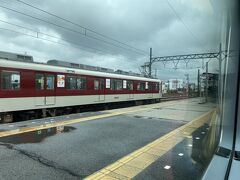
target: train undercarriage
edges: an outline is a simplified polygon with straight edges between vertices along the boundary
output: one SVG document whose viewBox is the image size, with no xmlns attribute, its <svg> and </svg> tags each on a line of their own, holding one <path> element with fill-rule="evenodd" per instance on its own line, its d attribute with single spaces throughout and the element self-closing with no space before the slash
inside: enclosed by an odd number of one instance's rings
<svg viewBox="0 0 240 180">
<path fill-rule="evenodd" d="M 63 107 L 53 108 L 35 109 L 22 111 L 8 112 L 0 113 L 0 123 L 7 123 L 23 121 L 28 120 L 38 119 L 42 118 L 59 116 L 64 115 L 70 114 L 77 113 L 92 111 L 97 111 L 104 110 L 121 108 L 126 107 L 135 106 L 154 103 L 160 102 L 160 99 L 149 99 L 147 100 L 139 100 L 135 101 L 119 102 L 110 103 L 94 104 L 87 105 L 75 106 Z"/>
</svg>

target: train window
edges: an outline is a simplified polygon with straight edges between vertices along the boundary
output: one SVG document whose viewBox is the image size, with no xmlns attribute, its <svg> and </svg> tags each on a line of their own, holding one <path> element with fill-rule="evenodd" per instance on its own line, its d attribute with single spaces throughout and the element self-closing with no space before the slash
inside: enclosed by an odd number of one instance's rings
<svg viewBox="0 0 240 180">
<path fill-rule="evenodd" d="M 110 88 L 111 86 L 111 80 L 110 79 L 106 79 L 106 88 Z"/>
<path fill-rule="evenodd" d="M 19 72 L 15 72 L 3 71 L 2 74 L 2 89 L 7 90 L 19 90 L 20 88 L 20 74 Z"/>
<path fill-rule="evenodd" d="M 54 75 L 47 75 L 46 78 L 46 86 L 47 84 L 46 89 L 49 90 L 53 90 L 54 89 L 54 85 L 55 79 Z"/>
<path fill-rule="evenodd" d="M 137 90 L 144 91 L 145 89 L 145 82 L 138 82 L 137 86 Z"/>
<path fill-rule="evenodd" d="M 127 89 L 129 90 L 133 90 L 133 81 L 127 81 Z"/>
<path fill-rule="evenodd" d="M 77 85 L 76 84 L 77 88 L 78 89 L 86 89 L 87 87 L 87 82 L 86 77 L 77 77 L 77 83 L 76 81 Z"/>
<path fill-rule="evenodd" d="M 145 82 L 145 89 L 148 90 L 149 88 L 149 83 L 147 82 Z"/>
<path fill-rule="evenodd" d="M 122 90 L 123 86 L 123 81 L 121 80 L 116 80 L 116 90 Z"/>
<path fill-rule="evenodd" d="M 77 88 L 77 77 L 73 76 L 67 76 L 66 81 L 66 88 L 70 90 L 76 90 Z"/>
<path fill-rule="evenodd" d="M 94 90 L 99 90 L 99 80 L 94 80 Z"/>
<path fill-rule="evenodd" d="M 111 82 L 111 90 L 122 90 L 123 86 L 123 81 L 121 80 L 112 79 Z"/>
<path fill-rule="evenodd" d="M 98 80 L 94 80 L 94 89 L 97 90 L 104 90 L 104 80 L 102 79 Z"/>
<path fill-rule="evenodd" d="M 36 74 L 35 79 L 35 86 L 37 90 L 43 90 L 44 88 L 44 75 L 42 74 Z"/>
<path fill-rule="evenodd" d="M 154 90 L 153 89 L 151 81 L 148 85 L 148 90 L 150 91 Z"/>
<path fill-rule="evenodd" d="M 115 90 L 116 89 L 115 86 L 115 80 L 113 79 L 112 78 L 110 82 L 111 82 L 110 88 L 111 86 L 111 90 Z"/>
<path fill-rule="evenodd" d="M 155 83 L 155 91 L 159 91 L 159 83 Z"/>
<path fill-rule="evenodd" d="M 102 78 L 100 81 L 100 90 L 104 90 L 104 80 Z"/>
<path fill-rule="evenodd" d="M 123 89 L 127 89 L 127 80 L 123 80 Z"/>
</svg>

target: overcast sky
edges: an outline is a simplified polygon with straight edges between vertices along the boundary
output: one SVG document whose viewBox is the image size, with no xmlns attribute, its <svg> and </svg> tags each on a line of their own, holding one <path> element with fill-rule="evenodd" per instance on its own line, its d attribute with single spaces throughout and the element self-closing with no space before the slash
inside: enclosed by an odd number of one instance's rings
<svg viewBox="0 0 240 180">
<path fill-rule="evenodd" d="M 29 35 L 28 36 L 11 31 L 0 29 L 0 51 L 7 51 L 19 53 L 26 53 L 32 55 L 36 61 L 45 62 L 50 59 L 55 59 L 116 69 L 139 72 L 139 68 L 144 62 L 149 61 L 149 48 L 153 47 L 153 56 L 159 56 L 183 54 L 209 52 L 218 52 L 218 46 L 216 38 L 217 33 L 216 30 L 219 26 L 214 10 L 208 0 L 111 0 L 27 0 L 23 1 L 67 19 L 80 25 L 115 39 L 129 45 L 130 46 L 126 46 L 105 38 L 87 30 L 84 36 L 85 31 L 81 28 L 58 19 L 23 4 L 15 0 L 0 0 L 0 6 L 7 7 L 53 23 L 74 30 L 74 32 L 31 18 L 0 7 L 0 21 L 4 21 L 26 27 L 35 30 L 32 31 L 0 22 L 0 28 L 4 28 L 9 29 Z M 153 64 L 153 69 L 155 74 L 155 68 L 159 78 L 164 80 L 172 78 L 184 78 L 184 74 L 190 73 L 190 80 L 195 81 L 197 76 L 197 71 L 196 67 L 202 67 L 202 61 L 194 62 L 188 64 L 188 68 L 183 64 L 179 64 L 179 69 L 174 70 L 172 63 L 168 63 L 165 68 L 161 63 Z M 37 36 L 54 42 L 51 42 L 30 36 L 36 36 L 36 31 L 42 32 Z M 51 37 L 41 34 L 42 33 L 53 36 Z M 100 38 L 102 41 L 95 40 Z M 133 48 L 143 50 L 140 51 Z"/>
</svg>

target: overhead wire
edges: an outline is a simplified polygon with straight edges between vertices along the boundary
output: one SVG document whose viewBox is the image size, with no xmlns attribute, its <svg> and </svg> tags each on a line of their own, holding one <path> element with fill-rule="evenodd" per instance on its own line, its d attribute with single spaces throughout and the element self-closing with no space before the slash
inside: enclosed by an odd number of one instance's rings
<svg viewBox="0 0 240 180">
<path fill-rule="evenodd" d="M 44 38 L 41 37 L 36 34 L 36 36 L 34 35 L 29 34 L 21 32 L 7 28 L 4 28 L 0 27 L 1 30 L 9 31 L 19 34 L 26 36 L 28 36 L 33 38 L 42 40 L 57 44 L 64 46 L 66 46 L 70 47 L 70 45 L 68 44 L 55 41 L 54 41 Z M 95 50 L 95 53 L 105 54 L 107 52 L 104 52 L 101 50 L 94 48 L 86 46 L 85 47 L 83 46 L 72 42 L 71 45 L 76 48 L 76 46 L 78 46 L 77 49 L 79 49 L 79 47 L 83 48 L 92 49 L 90 50 Z M 51 35 L 45 34 L 46 33 L 37 32 L 40 34 L 54 38 L 58 39 L 58 38 Z M 70 42 L 60 39 L 61 40 L 66 42 L 68 43 Z M 22 26 L 17 26 L 20 27 Z"/>
<path fill-rule="evenodd" d="M 109 52 L 100 50 L 95 48 L 89 47 L 91 46 L 82 45 L 72 42 L 70 42 L 62 38 L 61 39 L 52 35 L 51 35 L 37 31 L 33 30 L 34 29 L 29 28 L 19 25 L 11 23 L 8 22 L 0 19 L 0 22 L 3 22 L 8 24 L 11 25 L 24 29 L 37 33 L 36 35 L 32 35 L 25 33 L 10 29 L 6 28 L 4 28 L 0 27 L 0 31 L 1 30 L 7 31 L 19 34 L 33 38 L 40 40 L 46 41 L 49 42 L 60 45 L 68 47 L 70 47 L 72 46 L 77 49 L 79 49 L 79 47 L 84 48 L 90 49 L 96 51 L 93 53 L 99 53 L 97 54 L 105 55 L 107 52 L 109 55 Z M 54 41 L 44 38 L 40 37 L 39 34 L 41 34 L 45 36 L 48 36 L 52 38 L 60 40 L 65 42 L 67 43 L 63 43 L 55 41 Z M 138 61 L 138 59 L 130 59 L 133 61 Z M 82 50 L 81 48 L 80 50 Z M 71 43 L 71 46 L 70 45 Z"/>
<path fill-rule="evenodd" d="M 142 54 L 147 55 L 144 53 L 142 53 L 131 50 L 128 48 L 124 48 L 126 47 L 119 46 L 113 43 L 97 38 L 93 36 L 88 35 L 87 37 L 84 33 L 83 33 L 67 27 L 65 27 L 61 25 L 56 24 L 46 20 L 33 16 L 19 11 L 2 5 L 0 5 L 0 8 L 3 8 L 16 13 L 32 18 L 43 22 L 46 23 L 50 24 L 59 28 L 67 30 L 78 34 L 83 35 L 86 37 L 94 39 L 100 41 L 104 42 L 105 44 L 109 44 L 116 47 L 124 49 L 130 51 L 140 54 Z"/>
<path fill-rule="evenodd" d="M 118 43 L 124 45 L 128 47 L 136 50 L 139 51 L 146 53 L 149 53 L 145 51 L 134 47 L 127 44 L 111 37 L 104 34 L 100 33 L 96 31 L 83 26 L 70 20 L 57 15 L 45 10 L 35 6 L 31 4 L 21 0 L 15 0 L 27 6 L 28 6 L 37 10 L 45 13 L 54 17 L 62 20 L 71 24 L 79 27 L 85 29 L 83 30 L 88 31 L 103 37 L 109 39 Z"/>
<path fill-rule="evenodd" d="M 177 18 L 179 19 L 186 29 L 191 35 L 193 38 L 199 42 L 201 41 L 199 40 L 197 36 L 196 38 L 196 36 L 191 30 L 188 26 L 178 14 L 174 7 L 172 5 L 169 1 L 170 0 L 166 0 L 166 1 L 168 5 L 172 10 Z"/>
<path fill-rule="evenodd" d="M 170 2 L 171 1 L 167 0 L 166 1 L 168 5 L 175 15 L 183 25 L 190 34 L 194 40 L 198 43 L 199 43 L 200 46 L 202 46 L 202 43 L 199 39 L 192 31 L 188 26 L 179 15 L 173 6 Z M 175 69 L 176 71 L 176 68 L 172 68 Z M 178 67 L 177 69 L 179 69 Z M 205 50 L 205 47 L 204 48 Z"/>
</svg>

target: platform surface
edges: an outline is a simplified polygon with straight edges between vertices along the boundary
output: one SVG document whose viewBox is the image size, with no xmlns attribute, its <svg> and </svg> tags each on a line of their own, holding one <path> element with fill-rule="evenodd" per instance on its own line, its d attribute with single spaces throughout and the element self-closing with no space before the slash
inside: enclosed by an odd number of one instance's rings
<svg viewBox="0 0 240 180">
<path fill-rule="evenodd" d="M 187 100 L 172 101 L 154 104 L 138 106 L 98 112 L 88 112 L 58 117 L 19 122 L 11 124 L 0 125 L 0 179 L 100 179 L 191 179 L 191 177 L 200 177 L 206 168 L 207 160 L 198 157 L 199 153 L 201 155 L 204 137 L 206 137 L 209 129 L 209 120 L 210 116 L 213 112 L 214 104 L 199 104 L 199 99 L 185 99 Z"/>
</svg>

